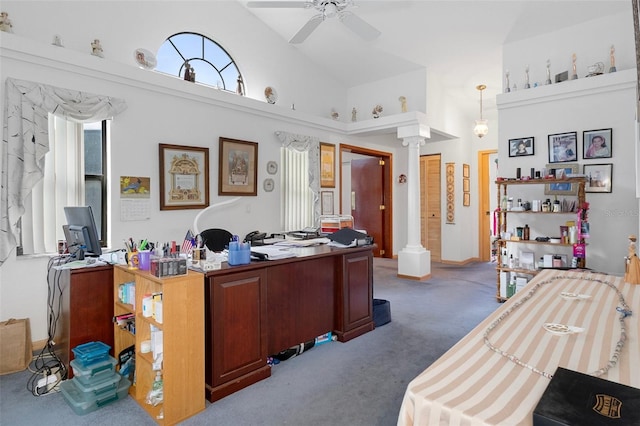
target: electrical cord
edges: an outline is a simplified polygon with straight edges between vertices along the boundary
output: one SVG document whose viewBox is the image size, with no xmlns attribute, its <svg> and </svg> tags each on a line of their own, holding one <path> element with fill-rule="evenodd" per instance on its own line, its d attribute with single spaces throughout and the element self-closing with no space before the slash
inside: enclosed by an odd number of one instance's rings
<svg viewBox="0 0 640 426">
<path fill-rule="evenodd" d="M 48 338 L 46 344 L 38 354 L 34 356 L 29 366 L 29 370 L 32 374 L 28 380 L 26 387 L 34 396 L 39 396 L 58 391 L 59 387 L 58 385 L 68 377 L 68 370 L 66 366 L 55 352 L 55 343 L 54 339 L 59 319 L 62 313 L 62 300 L 63 290 L 61 281 L 62 271 L 54 267 L 74 260 L 74 256 L 55 256 L 48 261 L 47 273 L 48 293 L 47 298 L 48 320 Z M 50 383 L 49 376 L 56 376 L 55 382 Z M 41 379 L 44 379 L 45 386 L 38 386 Z"/>
</svg>

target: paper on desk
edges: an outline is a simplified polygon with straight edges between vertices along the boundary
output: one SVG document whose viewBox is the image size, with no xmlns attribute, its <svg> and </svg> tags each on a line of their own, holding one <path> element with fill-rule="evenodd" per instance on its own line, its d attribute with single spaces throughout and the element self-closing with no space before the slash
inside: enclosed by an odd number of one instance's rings
<svg viewBox="0 0 640 426">
<path fill-rule="evenodd" d="M 263 254 L 266 260 L 274 260 L 292 257 L 294 257 L 297 255 L 286 248 L 275 246 L 257 246 L 251 248 L 251 251 L 256 253 Z"/>
<path fill-rule="evenodd" d="M 307 247 L 317 245 L 330 243 L 329 239 L 325 237 L 320 238 L 306 239 L 307 240 L 289 239 L 283 240 L 275 243 L 274 246 L 287 247 Z"/>
</svg>

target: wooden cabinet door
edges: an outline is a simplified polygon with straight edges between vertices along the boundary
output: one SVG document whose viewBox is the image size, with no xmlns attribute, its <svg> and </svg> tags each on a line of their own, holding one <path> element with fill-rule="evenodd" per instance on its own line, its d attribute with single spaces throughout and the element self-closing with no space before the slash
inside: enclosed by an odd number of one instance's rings
<svg viewBox="0 0 640 426">
<path fill-rule="evenodd" d="M 267 356 L 266 313 L 266 290 L 264 270 L 255 270 L 211 277 L 205 289 L 206 304 L 205 321 L 206 328 L 205 353 L 212 354 L 214 360 L 206 360 L 206 371 L 207 383 L 213 386 L 218 386 L 258 369 L 266 367 Z"/>
<path fill-rule="evenodd" d="M 267 297 L 269 302 L 267 311 L 269 340 L 268 347 L 268 353 L 272 355 L 298 344 L 308 342 L 325 333 L 332 331 L 334 327 L 334 275 L 335 257 L 331 256 L 274 266 L 267 268 Z"/>
<path fill-rule="evenodd" d="M 342 263 L 339 269 L 340 275 L 337 279 L 336 308 L 336 332 L 339 341 L 347 341 L 373 329 L 373 308 L 372 304 L 373 294 L 373 262 L 371 250 L 365 252 L 353 253 L 342 256 Z"/>
</svg>

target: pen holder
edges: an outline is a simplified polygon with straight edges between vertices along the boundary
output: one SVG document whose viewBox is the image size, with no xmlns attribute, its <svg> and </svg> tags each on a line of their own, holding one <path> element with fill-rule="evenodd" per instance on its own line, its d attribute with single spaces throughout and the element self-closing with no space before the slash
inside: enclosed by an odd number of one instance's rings
<svg viewBox="0 0 640 426">
<path fill-rule="evenodd" d="M 138 253 L 138 266 L 140 270 L 144 270 L 146 271 L 150 270 L 150 260 L 151 254 L 149 250 L 143 250 L 139 252 Z"/>
<path fill-rule="evenodd" d="M 238 265 L 249 264 L 251 260 L 250 258 L 251 256 L 250 243 L 241 243 L 233 241 L 229 243 L 228 260 L 228 265 Z"/>
</svg>

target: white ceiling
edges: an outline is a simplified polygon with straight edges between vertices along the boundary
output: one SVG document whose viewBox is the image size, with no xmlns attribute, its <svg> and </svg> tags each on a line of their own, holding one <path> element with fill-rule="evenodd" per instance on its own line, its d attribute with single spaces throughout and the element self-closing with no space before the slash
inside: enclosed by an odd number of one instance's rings
<svg viewBox="0 0 640 426">
<path fill-rule="evenodd" d="M 383 33 L 373 42 L 365 42 L 335 18 L 325 20 L 302 44 L 291 45 L 348 87 L 375 81 L 424 67 L 445 76 L 452 86 L 458 86 L 476 96 L 475 85 L 482 83 L 487 84 L 487 98 L 496 96 L 502 85 L 502 59 L 501 48 L 505 44 L 591 20 L 604 15 L 622 13 L 630 8 L 631 0 L 581 0 L 530 1 L 510 0 L 488 1 L 431 0 L 413 1 L 387 0 L 355 0 L 356 7 L 348 9 Z M 249 11 L 280 35 L 285 43 L 318 11 L 314 9 L 280 8 L 250 8 Z M 246 6 L 247 0 L 237 0 Z"/>
</svg>

